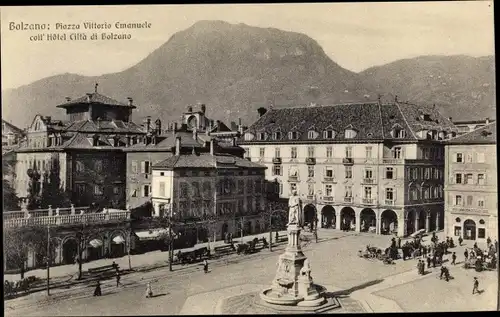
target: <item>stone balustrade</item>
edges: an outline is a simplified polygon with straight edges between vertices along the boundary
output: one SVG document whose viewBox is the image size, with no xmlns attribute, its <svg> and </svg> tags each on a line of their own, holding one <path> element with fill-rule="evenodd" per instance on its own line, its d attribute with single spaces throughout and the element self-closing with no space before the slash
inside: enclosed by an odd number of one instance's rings
<svg viewBox="0 0 500 317">
<path fill-rule="evenodd" d="M 29 226 L 44 226 L 51 225 L 55 226 L 64 225 L 70 225 L 88 223 L 94 223 L 117 222 L 125 221 L 130 219 L 130 211 L 112 211 L 114 212 L 102 213 L 104 212 L 95 213 L 73 214 L 63 214 L 51 216 L 42 216 L 26 218 L 27 217 L 4 219 L 4 227 L 7 228 Z"/>
<path fill-rule="evenodd" d="M 40 209 L 21 211 L 11 211 L 3 213 L 3 220 L 6 221 L 11 219 L 15 219 L 26 218 L 28 213 L 31 218 L 45 217 L 50 216 L 55 216 L 58 210 L 60 216 L 65 215 L 80 214 L 82 210 L 86 213 L 90 207 L 69 207 L 67 208 L 58 208 Z"/>
</svg>

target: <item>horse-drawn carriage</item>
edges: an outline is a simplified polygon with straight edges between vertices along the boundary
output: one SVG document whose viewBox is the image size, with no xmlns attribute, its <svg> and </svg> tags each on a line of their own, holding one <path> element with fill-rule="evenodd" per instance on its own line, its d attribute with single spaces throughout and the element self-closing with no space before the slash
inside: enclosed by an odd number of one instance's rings
<svg viewBox="0 0 500 317">
<path fill-rule="evenodd" d="M 8 297 L 16 295 L 18 293 L 22 293 L 26 294 L 30 290 L 31 286 L 37 279 L 35 276 L 30 276 L 21 280 L 11 282 L 6 280 L 4 283 L 4 293 L 5 297 Z"/>
<path fill-rule="evenodd" d="M 200 248 L 199 248 L 182 252 L 179 250 L 176 255 L 176 260 L 182 264 L 189 264 L 202 261 L 205 257 L 210 257 L 210 250 L 206 247 L 202 247 Z"/>
<path fill-rule="evenodd" d="M 254 253 L 258 250 L 256 250 L 256 246 L 258 242 L 258 238 L 254 238 L 254 239 L 245 243 L 241 243 L 237 245 L 236 250 L 236 252 L 238 255 L 242 253 L 245 254 L 249 254 Z"/>
</svg>

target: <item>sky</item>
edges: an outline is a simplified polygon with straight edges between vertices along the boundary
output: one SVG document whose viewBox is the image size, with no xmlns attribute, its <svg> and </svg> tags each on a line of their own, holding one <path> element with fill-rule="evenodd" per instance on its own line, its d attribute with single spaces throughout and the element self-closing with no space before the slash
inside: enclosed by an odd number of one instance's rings
<svg viewBox="0 0 500 317">
<path fill-rule="evenodd" d="M 493 1 L 434 2 L 283 4 L 249 5 L 165 5 L 22 7 L 0 7 L 1 27 L 1 65 L 2 89 L 19 87 L 43 78 L 63 73 L 73 73 L 90 76 L 94 76 L 122 71 L 134 65 L 163 44 L 174 34 L 189 27 L 199 20 L 222 20 L 231 23 L 242 23 L 259 27 L 272 27 L 306 34 L 318 42 L 330 58 L 344 68 L 357 72 L 373 66 L 385 64 L 396 60 L 424 55 L 455 55 L 460 54 L 474 56 L 494 55 L 494 26 Z M 129 33 L 132 38 L 127 40 L 71 41 L 31 41 L 30 37 L 46 33 L 86 33 L 89 38 L 92 30 L 55 30 L 57 23 L 83 25 L 84 22 L 107 22 L 114 26 L 115 22 L 139 23 L 150 22 L 152 28 L 124 30 L 111 29 L 100 32 Z M 11 25 L 33 23 L 50 24 L 51 30 L 11 30 Z"/>
</svg>

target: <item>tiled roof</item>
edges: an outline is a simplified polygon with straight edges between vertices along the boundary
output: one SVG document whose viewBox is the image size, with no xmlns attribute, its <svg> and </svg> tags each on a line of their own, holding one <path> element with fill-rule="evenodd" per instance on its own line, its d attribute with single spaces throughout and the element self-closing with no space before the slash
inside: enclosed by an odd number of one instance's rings
<svg viewBox="0 0 500 317">
<path fill-rule="evenodd" d="M 421 106 L 405 103 L 380 104 L 376 102 L 365 103 L 299 107 L 287 108 L 274 108 L 269 110 L 245 131 L 256 135 L 252 141 L 245 141 L 244 136 L 239 140 L 242 144 L 249 142 L 258 142 L 256 133 L 265 132 L 269 135 L 266 140 L 259 142 L 279 141 L 272 139 L 272 134 L 277 131 L 281 131 L 282 141 L 308 141 L 308 131 L 313 130 L 319 134 L 315 140 L 324 140 L 323 131 L 328 130 L 335 130 L 335 137 L 327 140 L 335 142 L 352 141 L 388 140 L 393 138 L 391 132 L 394 128 L 401 129 L 406 132 L 404 137 L 397 140 L 417 140 L 416 133 L 423 129 L 449 130 L 454 129 L 453 123 L 438 112 L 435 107 Z M 345 139 L 345 129 L 352 129 L 356 131 L 356 136 L 351 139 Z M 299 132 L 298 139 L 290 140 L 288 133 L 295 131 Z M 427 114 L 425 121 L 420 117 Z"/>
<path fill-rule="evenodd" d="M 93 104 L 98 104 L 115 106 L 119 106 L 135 108 L 135 106 L 131 106 L 113 99 L 109 97 L 103 95 L 96 92 L 94 92 L 73 100 L 71 100 L 63 104 L 56 106 L 62 108 L 69 107 L 75 105 L 84 103 L 88 104 L 92 103 Z"/>
<path fill-rule="evenodd" d="M 14 125 L 7 121 L 2 119 L 2 123 L 6 125 L 9 129 L 13 130 L 13 132 L 19 133 L 23 133 L 23 130 L 20 128 Z"/>
<path fill-rule="evenodd" d="M 473 131 L 459 136 L 445 142 L 445 144 L 451 144 L 455 145 L 464 144 L 496 144 L 496 121 L 481 128 L 477 129 Z"/>
<path fill-rule="evenodd" d="M 198 154 L 172 156 L 161 162 L 154 165 L 153 168 L 166 168 L 170 169 L 183 168 L 251 168 L 266 169 L 265 166 L 231 155 L 218 153 L 214 155 L 207 153 L 200 153 Z"/>
<path fill-rule="evenodd" d="M 82 120 L 69 123 L 66 127 L 64 127 L 63 131 L 73 131 L 95 133 L 144 133 L 143 129 L 135 123 L 131 122 L 125 122 L 120 120 L 104 121 L 99 122 L 99 128 L 97 121 L 87 120 Z"/>
<path fill-rule="evenodd" d="M 181 147 L 194 148 L 203 148 L 205 145 L 205 140 L 201 139 L 200 136 L 195 140 L 192 132 L 176 132 L 175 136 L 172 134 L 168 134 L 161 136 L 157 136 L 157 140 L 156 144 L 147 144 L 147 145 L 140 143 L 132 145 L 125 150 L 128 151 L 133 151 L 137 150 L 139 151 L 143 150 L 156 149 L 170 149 L 175 147 L 176 137 L 179 136 L 181 137 Z"/>
</svg>

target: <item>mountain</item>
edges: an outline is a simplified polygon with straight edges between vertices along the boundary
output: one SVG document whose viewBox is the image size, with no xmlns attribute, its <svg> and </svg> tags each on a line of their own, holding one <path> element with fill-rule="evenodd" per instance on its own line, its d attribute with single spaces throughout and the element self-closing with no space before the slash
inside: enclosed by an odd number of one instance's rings
<svg viewBox="0 0 500 317">
<path fill-rule="evenodd" d="M 358 74 L 343 68 L 330 59 L 316 41 L 303 34 L 268 28 L 251 27 L 244 24 L 231 24 L 221 21 L 199 21 L 189 28 L 175 34 L 164 44 L 134 66 L 121 72 L 91 77 L 72 74 L 63 74 L 42 79 L 24 86 L 2 92 L 3 116 L 8 120 L 22 127 L 28 125 L 36 113 L 51 115 L 55 118 L 64 119 L 64 112 L 54 106 L 64 102 L 66 96 L 75 98 L 93 90 L 95 82 L 99 82 L 99 92 L 115 99 L 124 101 L 131 96 L 138 107 L 134 114 L 134 121 L 140 122 L 142 116 L 151 115 L 168 121 L 177 119 L 187 106 L 205 102 L 209 118 L 235 122 L 239 116 L 248 125 L 258 117 L 256 109 L 262 106 L 319 103 L 335 103 L 359 101 L 368 98 L 373 100 L 378 93 L 395 93 L 402 99 L 428 103 L 434 102 L 445 110 L 455 111 L 455 104 L 463 105 L 476 110 L 479 117 L 485 117 L 481 109 L 487 107 L 490 100 L 494 105 L 494 72 L 484 63 L 468 57 L 426 57 L 396 62 L 383 66 L 370 68 Z M 447 78 L 447 86 L 429 87 L 429 74 Z M 461 60 L 469 61 L 465 67 Z M 480 101 L 481 107 L 472 101 Z"/>
<path fill-rule="evenodd" d="M 495 62 L 493 56 L 488 56 L 475 58 L 461 55 L 453 56 L 425 56 L 409 59 L 400 60 L 381 66 L 369 68 L 359 74 L 364 86 L 377 93 L 397 95 L 399 100 L 405 100 L 417 103 L 429 103 L 436 104 L 441 113 L 456 120 L 483 119 L 487 117 L 494 118 L 496 113 L 495 86 Z"/>
</svg>

